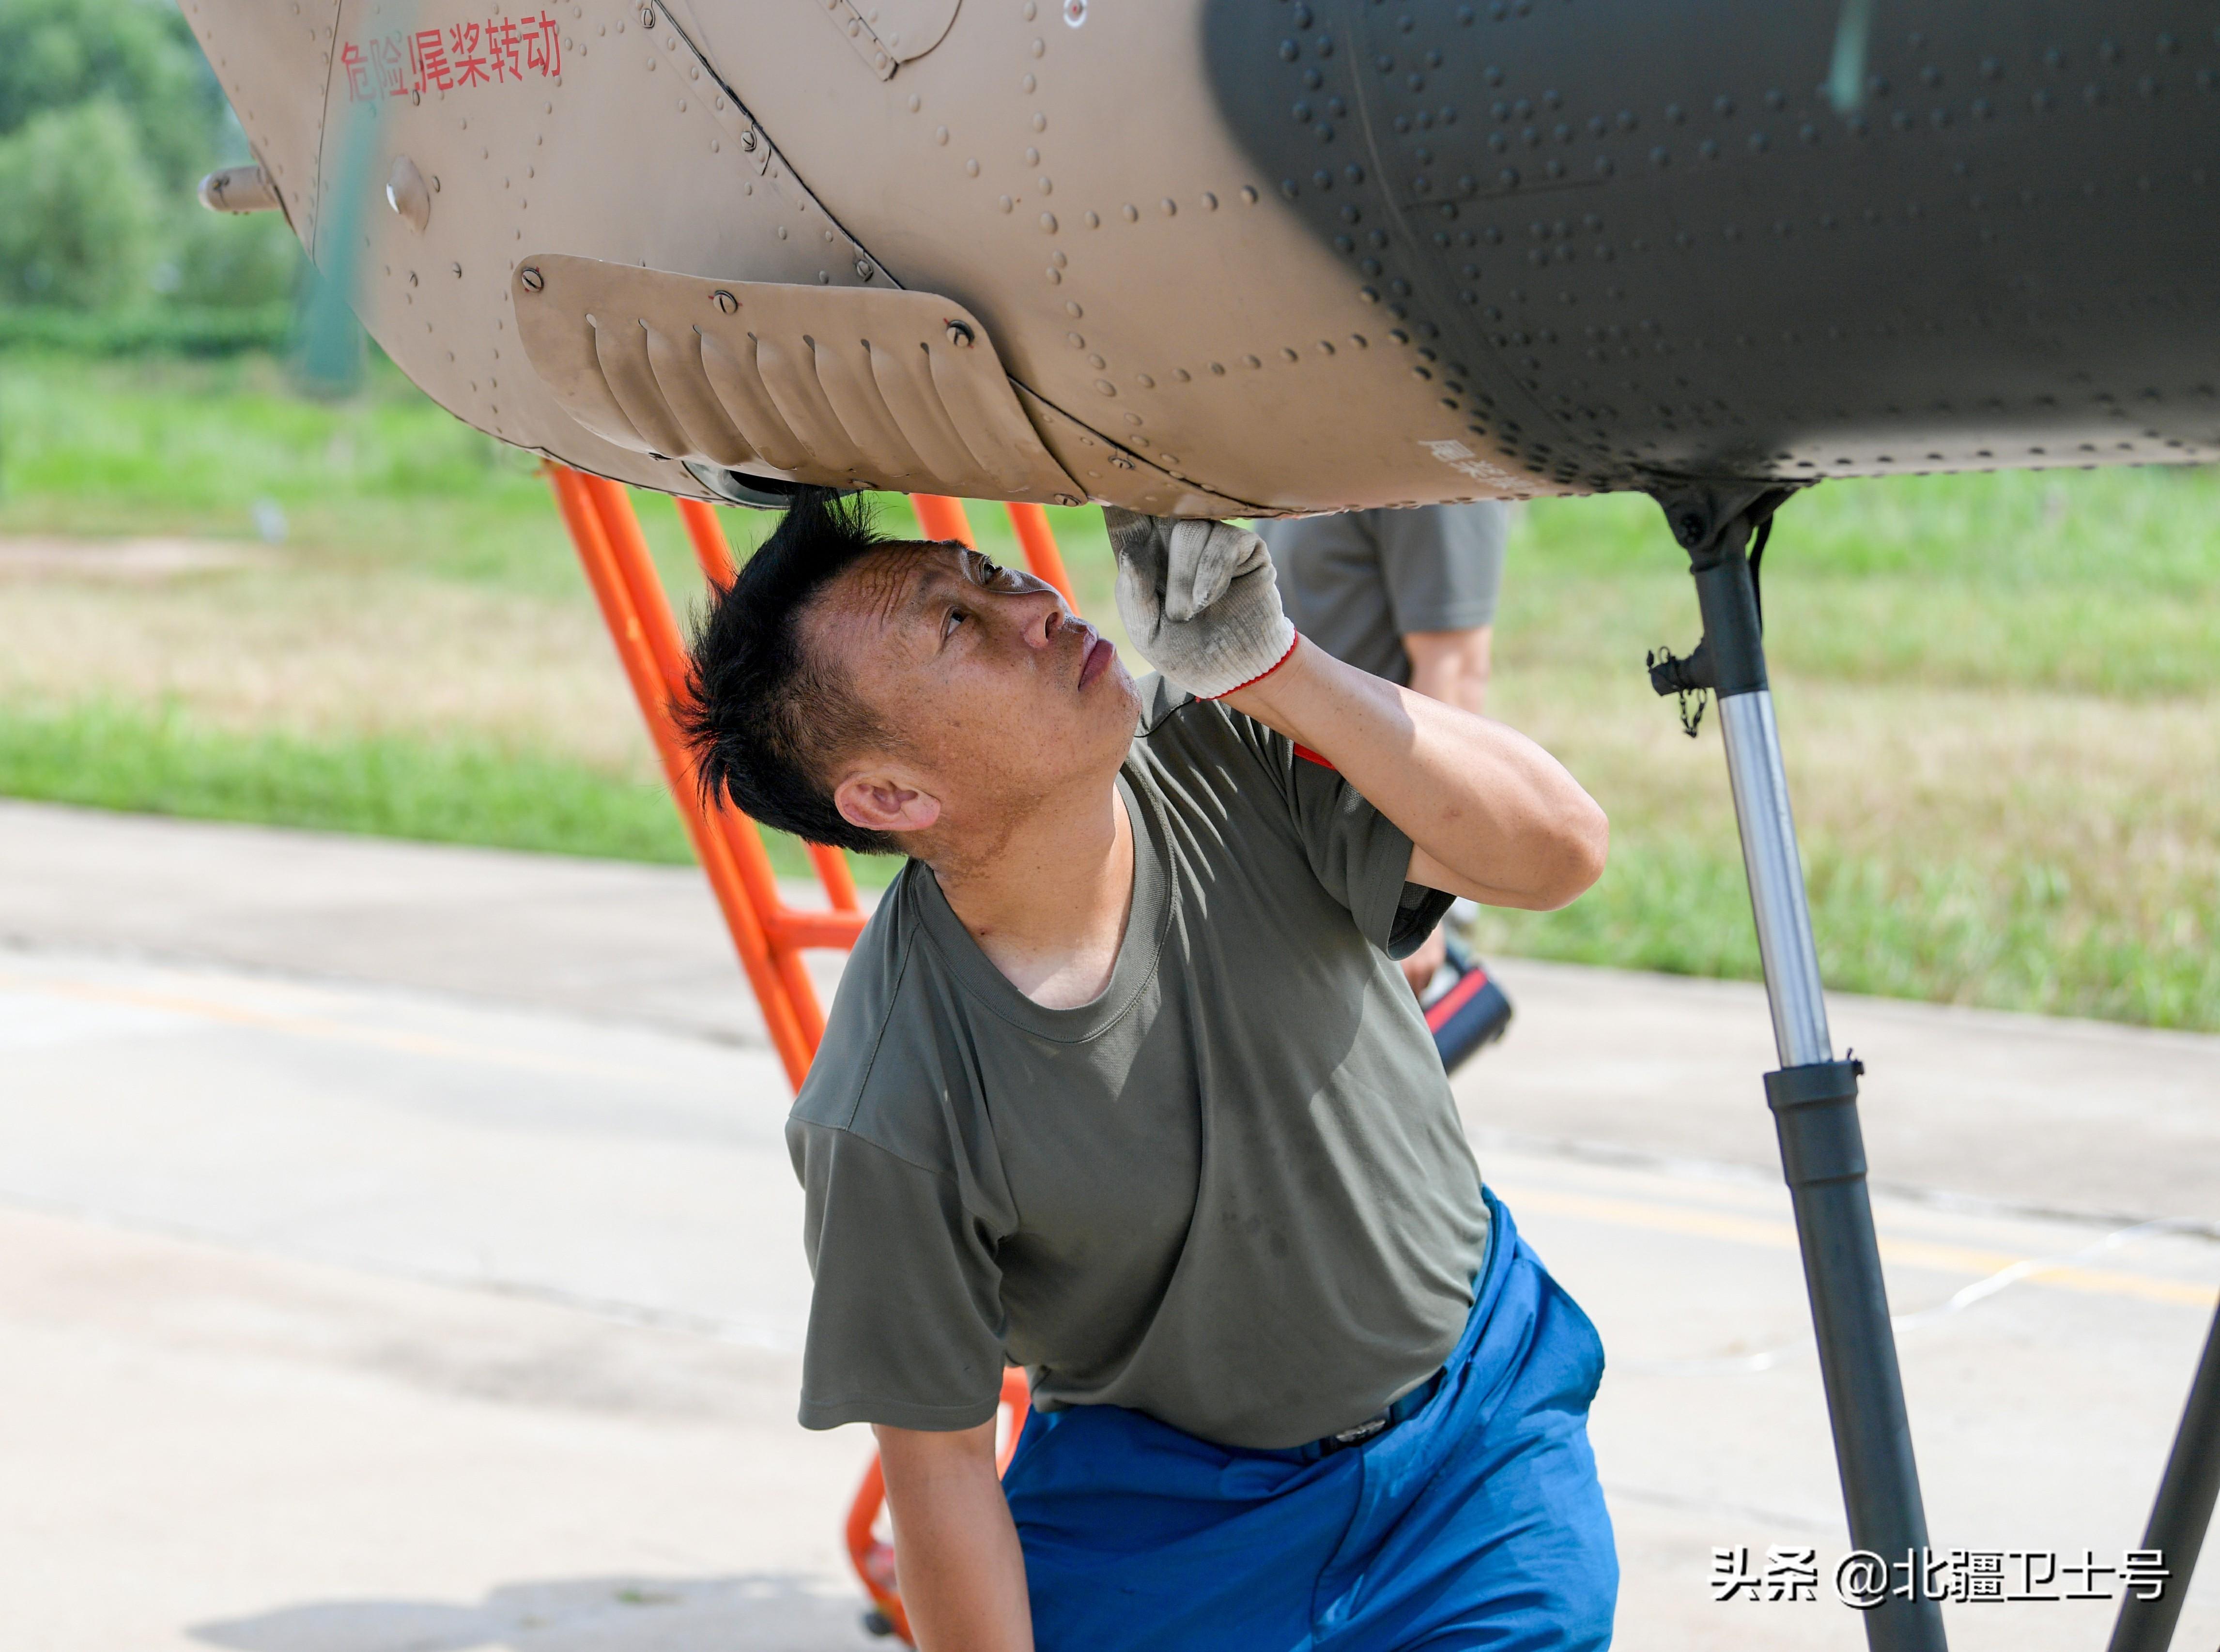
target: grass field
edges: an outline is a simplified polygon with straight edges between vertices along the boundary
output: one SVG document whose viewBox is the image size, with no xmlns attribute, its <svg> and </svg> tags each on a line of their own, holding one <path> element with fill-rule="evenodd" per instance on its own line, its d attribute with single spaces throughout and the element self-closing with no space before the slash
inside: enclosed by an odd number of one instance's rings
<svg viewBox="0 0 2220 1652">
<path fill-rule="evenodd" d="M 0 571 L 0 793 L 578 853 L 679 860 L 687 851 L 542 483 L 525 463 L 447 418 L 386 369 L 355 402 L 333 408 L 293 398 L 270 361 L 99 362 L 22 353 L 0 358 L 0 535 L 182 536 L 250 543 L 239 566 L 161 578 Z M 1777 695 L 1827 976 L 1840 988 L 2211 1029 L 2220 1016 L 2220 474 L 2125 470 L 1828 484 L 1787 508 L 1768 560 L 1765 593 Z M 1757 967 L 1715 731 L 1689 742 L 1640 671 L 1645 647 L 1695 640 L 1693 595 L 1653 506 L 1637 498 L 1537 503 L 1518 523 L 1499 632 L 1495 710 L 1561 754 L 1612 814 L 1613 862 L 1596 891 L 1562 914 L 1491 916 L 1488 944 L 1536 955 L 1700 973 L 1752 975 Z M 1109 618 L 1109 561 L 1094 513 L 1056 514 L 1086 610 Z M 650 499 L 640 509 L 675 592 L 697 589 L 670 507 Z M 285 517 L 283 544 L 257 544 L 257 505 Z M 999 510 L 974 509 L 986 543 L 1008 546 Z M 765 519 L 727 514 L 744 545 Z"/>
</svg>

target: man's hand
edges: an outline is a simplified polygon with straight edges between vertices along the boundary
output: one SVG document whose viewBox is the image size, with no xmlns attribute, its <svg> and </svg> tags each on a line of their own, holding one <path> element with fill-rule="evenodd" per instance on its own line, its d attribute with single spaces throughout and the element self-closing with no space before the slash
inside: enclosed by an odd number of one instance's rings
<svg viewBox="0 0 2220 1652">
<path fill-rule="evenodd" d="M 1560 764 L 1537 745 L 1500 723 L 1456 709 L 1370 676 L 1302 641 L 1283 668 L 1228 696 L 1226 702 L 1319 754 L 1413 841 L 1407 881 L 1495 906 L 1543 910 L 1563 906 L 1587 888 L 1602 872 L 1609 828 L 1602 811 Z"/>
<path fill-rule="evenodd" d="M 1148 663 L 1180 687 L 1201 698 L 1219 698 L 1269 672 L 1290 653 L 1296 634 L 1281 604 L 1274 567 L 1261 538 L 1223 522 L 1149 517 L 1113 506 L 1103 509 L 1118 564 L 1117 603 L 1129 636 Z"/>
<path fill-rule="evenodd" d="M 921 1431 L 874 1424 L 895 1530 L 898 1587 L 920 1652 L 1032 1652 L 1033 1643 L 1023 1556 L 995 1466 L 995 1422 L 992 1420 L 976 1428 L 951 1432 Z"/>
</svg>

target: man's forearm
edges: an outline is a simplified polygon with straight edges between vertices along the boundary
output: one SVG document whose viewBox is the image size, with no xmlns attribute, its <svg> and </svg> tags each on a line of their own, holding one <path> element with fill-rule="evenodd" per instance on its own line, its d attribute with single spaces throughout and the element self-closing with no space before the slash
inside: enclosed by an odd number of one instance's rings
<svg viewBox="0 0 2220 1652">
<path fill-rule="evenodd" d="M 1407 687 L 1416 693 L 1477 714 L 1483 714 L 1490 675 L 1492 627 L 1483 626 L 1463 630 L 1404 633 L 1401 639 L 1410 666 Z"/>
<path fill-rule="evenodd" d="M 876 1426 L 895 1531 L 899 1588 L 920 1652 L 1031 1652 L 1033 1645 L 1023 1556 L 995 1465 L 995 1423 L 949 1434 Z"/>
<path fill-rule="evenodd" d="M 1494 905 L 1543 909 L 1563 905 L 1587 888 L 1601 871 L 1609 838 L 1604 814 L 1559 763 L 1531 740 L 1499 723 L 1441 704 L 1342 664 L 1305 639 L 1280 669 L 1226 697 L 1225 701 L 1321 755 L 1413 841 L 1411 880 Z"/>
</svg>

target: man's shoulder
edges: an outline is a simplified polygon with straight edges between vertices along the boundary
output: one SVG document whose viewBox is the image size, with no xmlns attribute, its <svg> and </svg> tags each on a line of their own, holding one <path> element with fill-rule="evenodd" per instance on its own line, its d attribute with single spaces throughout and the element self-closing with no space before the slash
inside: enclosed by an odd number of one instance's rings
<svg viewBox="0 0 2220 1652">
<path fill-rule="evenodd" d="M 1377 510 L 1323 513 L 1259 521 L 1255 527 L 1276 561 L 1286 556 L 1300 560 L 1365 555 L 1376 552 L 1380 519 L 1391 513 Z"/>
<path fill-rule="evenodd" d="M 1136 751 L 1145 758 L 1175 767 L 1213 762 L 1238 754 L 1269 764 L 1271 745 L 1275 737 L 1262 725 L 1217 701 L 1200 699 L 1154 672 L 1138 680 L 1136 686 L 1142 698 L 1142 712 L 1136 729 Z"/>
<path fill-rule="evenodd" d="M 920 868 L 911 862 L 891 882 L 848 954 L 819 1047 L 790 1115 L 796 1122 L 851 1128 L 889 1035 L 898 1036 L 922 934 L 912 885 Z"/>
<path fill-rule="evenodd" d="M 1146 740 L 1182 708 L 1203 703 L 1160 673 L 1152 671 L 1138 678 L 1134 685 L 1141 701 L 1141 710 L 1137 726 L 1137 737 Z"/>
<path fill-rule="evenodd" d="M 1293 815 L 1299 783 L 1295 776 L 1297 750 L 1283 735 L 1219 701 L 1200 699 L 1153 677 L 1142 682 L 1144 710 L 1126 770 L 1129 779 L 1172 832 L 1165 851 L 1176 840 L 1193 847 L 1213 842 L 1241 845 L 1241 853 L 1253 857 L 1267 840 L 1293 844 Z"/>
<path fill-rule="evenodd" d="M 951 1061 L 957 995 L 936 989 L 932 951 L 918 908 L 914 880 L 926 873 L 914 862 L 890 885 L 849 955 L 815 1058 L 789 1112 L 790 1125 L 844 1131 L 927 1169 L 944 1168 L 949 1155 L 945 1110 L 951 1093 L 964 1085 L 960 1063 Z"/>
</svg>

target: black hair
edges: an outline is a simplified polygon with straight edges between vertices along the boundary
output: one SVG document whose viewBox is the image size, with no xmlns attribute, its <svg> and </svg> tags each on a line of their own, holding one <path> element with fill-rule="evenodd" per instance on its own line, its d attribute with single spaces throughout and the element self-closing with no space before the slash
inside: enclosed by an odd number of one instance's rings
<svg viewBox="0 0 2220 1652">
<path fill-rule="evenodd" d="M 695 628 L 687 689 L 673 712 L 695 759 L 704 799 L 726 798 L 746 815 L 808 841 L 869 853 L 905 853 L 888 834 L 856 826 L 839 813 L 825 776 L 835 761 L 859 747 L 888 742 L 888 731 L 849 682 L 805 646 L 802 624 L 810 604 L 843 572 L 890 539 L 875 531 L 863 496 L 808 488 L 797 493 L 779 525 L 721 592 Z"/>
</svg>

